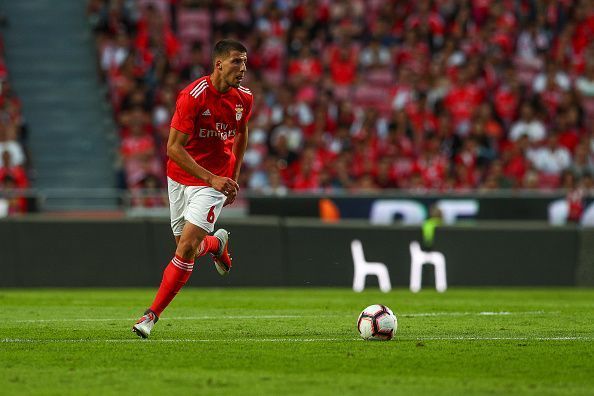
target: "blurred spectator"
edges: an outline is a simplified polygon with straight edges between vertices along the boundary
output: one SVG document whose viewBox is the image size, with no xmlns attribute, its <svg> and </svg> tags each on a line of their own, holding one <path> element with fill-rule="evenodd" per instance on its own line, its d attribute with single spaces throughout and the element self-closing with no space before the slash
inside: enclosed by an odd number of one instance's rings
<svg viewBox="0 0 594 396">
<path fill-rule="evenodd" d="M 181 69 L 180 74 L 180 78 L 184 81 L 188 83 L 197 79 L 205 75 L 210 66 L 209 63 L 209 57 L 205 56 L 205 51 L 204 51 L 202 43 L 198 42 L 194 42 L 191 49 L 190 56 L 188 63 Z"/>
<path fill-rule="evenodd" d="M 149 174 L 137 183 L 135 187 L 131 189 L 131 205 L 135 207 L 154 208 L 162 207 L 168 205 L 168 200 L 167 195 L 163 189 L 162 183 L 158 177 Z"/>
<path fill-rule="evenodd" d="M 281 177 L 280 172 L 276 168 L 269 172 L 267 176 L 268 176 L 268 183 L 262 187 L 261 191 L 266 194 L 270 195 L 285 196 L 288 192 L 288 188 L 284 184 Z"/>
<path fill-rule="evenodd" d="M 372 193 L 376 193 L 380 191 L 380 187 L 375 183 L 373 176 L 369 173 L 365 173 L 358 179 L 357 184 L 353 187 L 353 191 L 358 192 Z"/>
<path fill-rule="evenodd" d="M 504 174 L 504 169 L 501 160 L 494 160 L 487 169 L 483 184 L 481 186 L 481 191 L 486 191 L 502 189 L 513 187 L 514 181 Z"/>
<path fill-rule="evenodd" d="M 576 148 L 572 163 L 569 169 L 575 175 L 580 178 L 585 176 L 594 174 L 594 162 L 591 154 L 587 145 L 583 144 L 579 144 Z"/>
<path fill-rule="evenodd" d="M 125 32 L 129 34 L 133 32 L 135 28 L 135 24 L 137 16 L 132 7 L 130 2 L 122 0 L 115 0 L 111 1 L 101 0 L 91 0 L 86 11 L 89 13 L 90 20 L 94 27 L 95 31 L 107 35 L 113 35 L 119 32 Z"/>
<path fill-rule="evenodd" d="M 19 190 L 27 189 L 29 185 L 27 176 L 23 167 L 19 165 L 15 165 L 11 158 L 10 151 L 3 151 L 0 166 L 0 194 L 4 191 L 8 193 L 6 198 L 8 203 L 7 215 L 21 214 L 27 212 L 27 201 L 24 195 L 19 194 Z M 6 194 L 2 194 L 3 198 Z"/>
<path fill-rule="evenodd" d="M 527 154 L 528 158 L 537 170 L 546 174 L 550 174 L 559 175 L 563 170 L 568 168 L 571 164 L 571 155 L 568 149 L 560 144 L 557 134 L 551 134 L 547 139 L 546 144 L 534 150 L 530 150 Z"/>
<path fill-rule="evenodd" d="M 28 208 L 27 201 L 22 191 L 29 187 L 29 178 L 28 174 L 31 170 L 31 160 L 27 146 L 28 136 L 28 130 L 24 119 L 21 113 L 21 104 L 19 99 L 12 89 L 9 78 L 9 72 L 4 60 L 4 44 L 0 35 L 0 196 L 2 196 L 2 206 L 0 216 L 18 214 L 27 212 Z M 7 22 L 2 18 L 2 23 Z"/>
<path fill-rule="evenodd" d="M 584 75 L 578 77 L 575 84 L 578 92 L 582 95 L 587 98 L 594 98 L 594 60 L 591 60 L 587 65 Z"/>
<path fill-rule="evenodd" d="M 10 151 L 3 151 L 2 154 L 0 166 L 0 180 L 3 180 L 7 178 L 10 178 L 15 187 L 22 189 L 27 188 L 29 184 L 27 176 L 25 170 L 21 165 L 15 164 L 11 157 Z"/>
<path fill-rule="evenodd" d="M 530 166 L 526 154 L 529 144 L 529 140 L 528 135 L 524 134 L 513 144 L 508 149 L 503 152 L 502 159 L 504 167 L 503 171 L 505 176 L 512 180 L 514 187 L 520 187 L 523 179 Z"/>
<path fill-rule="evenodd" d="M 7 191 L 8 195 L 5 199 L 7 203 L 6 213 L 0 213 L 0 217 L 3 214 L 8 216 L 22 214 L 27 212 L 27 204 L 26 199 L 18 194 L 15 190 L 18 188 L 16 180 L 9 176 L 0 179 L 0 192 Z"/>
<path fill-rule="evenodd" d="M 21 145 L 18 141 L 18 126 L 13 122 L 7 122 L 9 123 L 0 122 L 0 155 L 5 152 L 9 152 L 10 156 L 11 165 L 16 166 L 21 166 L 25 164 L 26 160 L 25 153 Z"/>
<path fill-rule="evenodd" d="M 102 49 L 101 58 L 101 66 L 104 72 L 111 72 L 118 69 L 126 59 L 130 53 L 130 48 L 131 44 L 128 35 L 124 32 L 119 32 L 114 41 L 107 42 Z"/>
<path fill-rule="evenodd" d="M 128 185 L 135 187 L 149 176 L 162 177 L 162 165 L 156 154 L 156 148 L 154 138 L 143 130 L 141 125 L 135 123 L 131 125 L 127 135 L 122 139 L 121 153 L 126 171 Z"/>
<path fill-rule="evenodd" d="M 592 195 L 594 192 L 594 178 L 593 174 L 590 174 L 586 173 L 581 176 L 581 184 L 585 195 Z"/>
<path fill-rule="evenodd" d="M 374 175 L 374 185 L 380 188 L 385 189 L 393 189 L 397 188 L 397 184 L 394 173 L 391 168 L 391 160 L 387 157 L 383 157 L 379 162 Z"/>
<path fill-rule="evenodd" d="M 517 141 L 520 137 L 524 135 L 528 137 L 530 141 L 540 142 L 546 137 L 545 125 L 536 117 L 534 108 L 529 102 L 525 102 L 521 105 L 520 112 L 520 119 L 513 124 L 512 124 L 509 136 L 510 140 Z"/>
<path fill-rule="evenodd" d="M 312 53 L 310 47 L 304 45 L 299 51 L 299 55 L 289 61 L 287 75 L 288 80 L 296 86 L 305 83 L 314 83 L 318 81 L 322 74 L 323 68 L 319 58 Z"/>
<path fill-rule="evenodd" d="M 483 100 L 485 94 L 482 88 L 482 82 L 476 78 L 473 82 L 473 70 L 469 66 L 465 66 L 459 69 L 457 80 L 444 99 L 444 106 L 452 116 L 455 128 L 459 134 L 466 135 L 468 132 L 470 120 L 475 110 L 479 107 Z"/>
<path fill-rule="evenodd" d="M 331 53 L 329 68 L 333 83 L 338 86 L 347 86 L 351 84 L 355 81 L 357 74 L 357 54 L 355 48 L 353 47 L 342 46 L 334 49 Z"/>
<path fill-rule="evenodd" d="M 546 71 L 539 74 L 536 77 L 533 84 L 533 90 L 538 93 L 541 93 L 549 90 L 560 89 L 564 91 L 568 90 L 570 87 L 570 81 L 568 75 L 564 72 L 558 68 L 557 64 L 553 62 L 546 63 Z"/>
<path fill-rule="evenodd" d="M 567 222 L 570 223 L 579 224 L 584 210 L 584 190 L 572 172 L 568 171 L 564 173 L 563 181 L 563 187 L 567 190 L 566 199 L 568 206 L 568 211 Z"/>
<path fill-rule="evenodd" d="M 364 71 L 369 71 L 375 69 L 387 68 L 389 66 L 390 58 L 390 51 L 382 44 L 378 38 L 372 38 L 367 47 L 362 50 L 359 57 L 361 65 Z"/>
<path fill-rule="evenodd" d="M 270 139 L 274 147 L 277 145 L 279 139 L 285 139 L 289 151 L 296 152 L 300 151 L 303 145 L 304 138 L 303 135 L 303 131 L 297 122 L 294 116 L 285 117 L 284 122 L 273 129 Z"/>
</svg>

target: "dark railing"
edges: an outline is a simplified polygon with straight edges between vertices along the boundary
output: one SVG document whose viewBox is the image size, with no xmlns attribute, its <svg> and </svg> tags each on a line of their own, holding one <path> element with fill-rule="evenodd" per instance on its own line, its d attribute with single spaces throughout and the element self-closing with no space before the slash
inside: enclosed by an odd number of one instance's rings
<svg viewBox="0 0 594 396">
<path fill-rule="evenodd" d="M 465 202 L 476 208 L 467 218 L 478 220 L 524 220 L 547 221 L 556 224 L 561 223 L 551 220 L 552 213 L 563 222 L 563 203 L 568 195 L 566 190 L 501 190 L 484 192 L 478 191 L 451 192 L 447 193 L 427 191 L 385 190 L 378 192 L 347 192 L 343 191 L 296 193 L 290 193 L 285 195 L 265 194 L 256 191 L 242 190 L 236 203 L 226 209 L 223 214 L 232 216 L 259 215 L 290 217 L 320 217 L 320 202 L 322 198 L 329 198 L 341 214 L 341 218 L 367 218 L 373 221 L 374 215 L 390 212 L 397 218 L 408 215 L 397 211 L 404 210 L 389 206 L 394 202 L 407 203 L 418 215 L 410 214 L 411 218 L 426 216 L 432 205 L 442 205 L 445 210 Z M 47 188 L 49 189 L 0 190 L 0 218 L 9 215 L 26 213 L 111 211 L 131 216 L 168 216 L 168 199 L 166 189 L 144 190 Z M 586 194 L 583 199 L 583 212 L 594 222 L 594 197 Z"/>
</svg>

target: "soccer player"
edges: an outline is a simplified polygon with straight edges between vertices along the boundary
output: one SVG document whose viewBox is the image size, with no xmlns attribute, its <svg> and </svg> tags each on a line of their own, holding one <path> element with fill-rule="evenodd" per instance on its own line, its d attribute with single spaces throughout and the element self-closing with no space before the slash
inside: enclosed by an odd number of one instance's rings
<svg viewBox="0 0 594 396">
<path fill-rule="evenodd" d="M 193 82 L 179 93 L 171 125 L 167 146 L 168 161 L 167 170 L 172 229 L 177 246 L 174 256 L 164 271 L 162 281 L 153 303 L 133 327 L 133 331 L 142 338 L 147 338 L 162 312 L 167 307 L 189 278 L 193 269 L 195 258 L 209 253 L 214 257 L 215 267 L 221 275 L 227 274 L 232 267 L 228 249 L 229 235 L 225 229 L 219 229 L 211 236 L 216 221 L 223 207 L 234 202 L 239 190 L 237 182 L 248 139 L 248 124 L 253 102 L 252 92 L 241 85 L 246 70 L 247 50 L 239 41 L 226 39 L 218 42 L 213 49 L 213 73 Z"/>
</svg>

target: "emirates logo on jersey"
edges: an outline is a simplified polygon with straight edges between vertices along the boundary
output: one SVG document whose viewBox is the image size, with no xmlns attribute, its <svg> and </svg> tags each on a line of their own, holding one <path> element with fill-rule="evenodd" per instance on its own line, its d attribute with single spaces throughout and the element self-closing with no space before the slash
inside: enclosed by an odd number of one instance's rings
<svg viewBox="0 0 594 396">
<path fill-rule="evenodd" d="M 236 121 L 240 121 L 242 117 L 243 109 L 243 108 L 241 104 L 237 104 L 235 108 L 236 114 Z"/>
<path fill-rule="evenodd" d="M 218 138 L 222 140 L 226 140 L 235 136 L 236 134 L 236 129 L 229 128 L 229 124 L 225 123 L 217 123 L 215 124 L 216 130 L 213 130 L 204 128 L 200 128 L 198 132 L 198 137 L 203 138 L 207 138 L 214 137 Z"/>
</svg>

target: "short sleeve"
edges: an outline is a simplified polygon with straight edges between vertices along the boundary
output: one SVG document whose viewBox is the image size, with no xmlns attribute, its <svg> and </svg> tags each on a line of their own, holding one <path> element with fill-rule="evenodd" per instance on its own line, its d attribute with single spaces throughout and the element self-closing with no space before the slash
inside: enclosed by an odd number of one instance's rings
<svg viewBox="0 0 594 396">
<path fill-rule="evenodd" d="M 198 101 L 192 97 L 187 92 L 183 92 L 178 95 L 175 112 L 172 119 L 170 126 L 183 133 L 188 134 L 192 134 L 194 131 L 196 116 L 198 112 Z"/>
<path fill-rule="evenodd" d="M 252 96 L 250 102 L 249 100 L 249 105 L 248 109 L 246 113 L 246 120 L 245 118 L 246 123 L 248 122 L 251 117 L 253 104 L 253 98 Z"/>
</svg>

